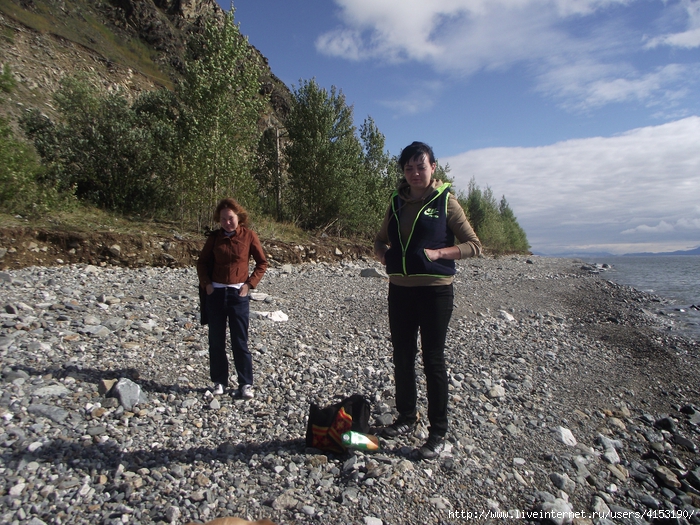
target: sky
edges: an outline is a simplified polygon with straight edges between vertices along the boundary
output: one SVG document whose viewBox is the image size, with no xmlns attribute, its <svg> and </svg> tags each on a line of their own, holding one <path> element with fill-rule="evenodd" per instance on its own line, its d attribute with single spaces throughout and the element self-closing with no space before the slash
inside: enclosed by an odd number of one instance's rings
<svg viewBox="0 0 700 525">
<path fill-rule="evenodd" d="M 490 190 L 498 201 L 504 196 L 527 235 L 532 251 L 546 255 L 610 253 L 666 252 L 700 247 L 700 0 L 233 0 L 234 17 L 244 35 L 268 59 L 272 72 L 293 90 L 312 78 L 323 88 L 337 87 L 352 107 L 357 128 L 370 116 L 386 138 L 386 148 L 394 156 L 415 139 L 431 144 L 440 165 L 449 165 L 457 189 L 466 191 L 471 180 L 482 190 Z M 227 11 L 232 3 L 219 0 Z"/>
</svg>

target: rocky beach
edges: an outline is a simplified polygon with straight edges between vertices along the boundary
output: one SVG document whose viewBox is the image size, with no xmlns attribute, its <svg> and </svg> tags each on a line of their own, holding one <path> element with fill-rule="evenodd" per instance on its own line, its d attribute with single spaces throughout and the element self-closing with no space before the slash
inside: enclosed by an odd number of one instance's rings
<svg viewBox="0 0 700 525">
<path fill-rule="evenodd" d="M 428 436 L 423 423 L 413 436 L 381 441 L 380 451 L 329 455 L 306 447 L 304 439 L 310 403 L 325 406 L 357 392 L 371 401 L 373 427 L 392 422 L 394 385 L 386 307 L 387 281 L 378 263 L 363 257 L 331 263 L 275 264 L 264 277 L 251 302 L 250 344 L 254 359 L 255 399 L 210 395 L 206 328 L 200 325 L 195 268 L 141 267 L 77 264 L 0 271 L 0 419 L 0 522 L 10 524 L 135 524 L 204 522 L 219 517 L 268 518 L 277 524 L 408 524 L 513 523 L 568 523 L 585 524 L 700 523 L 700 345 L 677 334 L 672 317 L 659 311 L 664 299 L 607 281 L 604 269 L 579 260 L 510 256 L 459 261 L 455 287 L 455 309 L 448 334 L 447 355 L 450 383 L 450 444 L 436 461 L 416 461 L 413 450 Z M 420 411 L 425 414 L 425 383 L 419 372 Z"/>
</svg>

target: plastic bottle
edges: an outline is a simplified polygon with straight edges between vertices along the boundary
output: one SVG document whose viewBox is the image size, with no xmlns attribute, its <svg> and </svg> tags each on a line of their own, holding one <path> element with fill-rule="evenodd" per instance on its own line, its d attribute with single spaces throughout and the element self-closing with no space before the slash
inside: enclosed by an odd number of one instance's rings
<svg viewBox="0 0 700 525">
<path fill-rule="evenodd" d="M 361 450 L 374 451 L 379 449 L 379 441 L 377 437 L 372 435 L 362 433 L 355 431 L 350 431 L 343 433 L 341 437 L 344 445 L 348 448 L 351 448 Z"/>
</svg>

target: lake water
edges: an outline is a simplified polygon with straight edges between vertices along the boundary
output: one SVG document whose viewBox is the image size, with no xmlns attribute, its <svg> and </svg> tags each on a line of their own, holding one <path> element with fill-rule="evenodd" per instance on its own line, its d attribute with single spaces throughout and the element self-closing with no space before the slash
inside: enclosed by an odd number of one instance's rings
<svg viewBox="0 0 700 525">
<path fill-rule="evenodd" d="M 694 305 L 700 308 L 700 256 L 617 256 L 594 261 L 598 263 L 607 263 L 614 268 L 600 275 L 618 284 L 628 285 L 642 291 L 650 292 L 673 301 L 672 305 L 664 306 L 663 309 L 673 314 L 677 329 L 690 338 L 700 341 L 700 311 L 688 307 Z"/>
</svg>

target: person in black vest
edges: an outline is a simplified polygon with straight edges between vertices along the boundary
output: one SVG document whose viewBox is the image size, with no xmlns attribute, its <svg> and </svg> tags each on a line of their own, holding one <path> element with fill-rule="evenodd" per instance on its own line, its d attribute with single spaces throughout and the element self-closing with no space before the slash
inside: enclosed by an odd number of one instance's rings
<svg viewBox="0 0 700 525">
<path fill-rule="evenodd" d="M 390 279 L 388 298 L 388 307 L 396 386 L 396 408 L 399 414 L 397 419 L 383 430 L 384 436 L 391 438 L 411 433 L 415 430 L 418 419 L 415 362 L 418 351 L 418 335 L 420 331 L 422 356 L 427 385 L 429 436 L 426 442 L 417 452 L 421 459 L 436 458 L 444 449 L 448 426 L 448 382 L 444 351 L 447 330 L 453 308 L 453 279 L 456 272 L 455 260 L 480 255 L 482 250 L 481 243 L 468 221 L 464 212 L 456 198 L 450 191 L 450 184 L 432 179 L 437 164 L 431 147 L 421 142 L 414 142 L 402 150 L 398 163 L 404 176 L 392 195 L 388 209 L 374 245 L 375 256 L 385 265 Z"/>
</svg>

